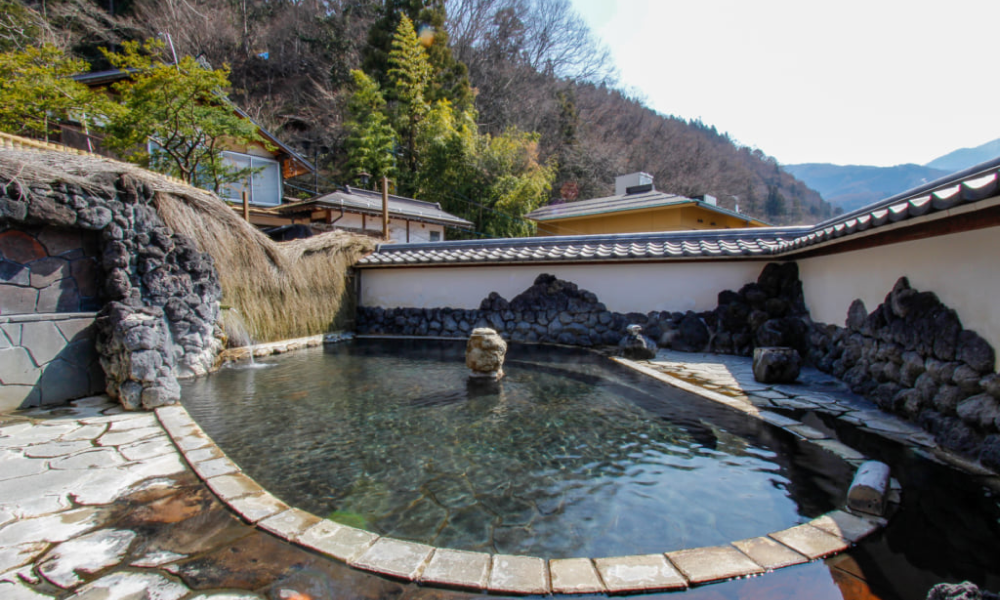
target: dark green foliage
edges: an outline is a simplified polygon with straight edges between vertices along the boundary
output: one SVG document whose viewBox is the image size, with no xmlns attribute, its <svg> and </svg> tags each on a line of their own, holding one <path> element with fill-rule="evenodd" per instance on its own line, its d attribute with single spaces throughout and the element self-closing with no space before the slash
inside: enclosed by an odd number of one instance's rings
<svg viewBox="0 0 1000 600">
<path fill-rule="evenodd" d="M 432 102 L 445 98 L 458 107 L 470 107 L 473 99 L 466 66 L 452 56 L 446 24 L 446 12 L 443 0 L 386 0 L 383 5 L 380 18 L 372 25 L 368 35 L 368 44 L 363 53 L 363 70 L 378 81 L 383 88 L 389 89 L 390 54 L 393 48 L 393 39 L 404 15 L 410 20 L 419 40 L 426 50 L 433 77 L 427 91 L 427 99 Z"/>
<path fill-rule="evenodd" d="M 387 148 L 382 124 L 353 119 L 348 101 L 355 90 L 351 70 L 365 70 L 388 102 L 384 115 L 398 137 L 392 153 L 399 193 L 427 194 L 423 184 L 435 178 L 427 162 L 419 162 L 419 124 L 440 100 L 448 100 L 452 111 L 473 116 L 476 133 L 497 139 L 511 132 L 534 136 L 532 162 L 557 171 L 549 192 L 551 200 L 587 199 L 611 194 L 615 175 L 642 170 L 654 175 L 656 189 L 690 196 L 708 193 L 717 197 L 722 207 L 741 211 L 776 224 L 814 222 L 831 216 L 834 209 L 759 149 L 738 146 L 714 125 L 659 114 L 614 86 L 614 69 L 607 51 L 574 10 L 570 0 L 325 0 L 317 3 L 282 0 L 193 0 L 184 3 L 155 0 L 116 0 L 113 15 L 108 0 L 52 0 L 47 3 L 47 26 L 96 69 L 108 67 L 96 47 L 120 48 L 123 40 L 141 40 L 170 32 L 178 57 L 203 55 L 212 66 L 230 65 L 231 99 L 274 134 L 321 167 L 320 185 L 354 181 L 363 149 Z M 430 77 L 421 91 L 424 108 L 399 98 L 390 76 L 389 52 L 403 14 L 412 21 L 430 67 Z M 467 199 L 453 201 L 486 213 L 489 202 L 469 194 Z M 40 9 L 38 1 L 1 0 Z M 408 106 L 410 125 L 401 128 L 399 120 Z M 297 184 L 312 189 L 312 175 Z M 662 60 L 683 60 L 680 56 L 665 55 Z"/>
</svg>

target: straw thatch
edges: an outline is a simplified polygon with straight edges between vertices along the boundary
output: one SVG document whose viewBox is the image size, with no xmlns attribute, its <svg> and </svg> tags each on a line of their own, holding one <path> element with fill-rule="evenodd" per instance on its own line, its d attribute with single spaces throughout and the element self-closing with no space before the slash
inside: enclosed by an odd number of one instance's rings
<svg viewBox="0 0 1000 600">
<path fill-rule="evenodd" d="M 176 232 L 191 237 L 200 250 L 213 256 L 223 290 L 223 304 L 237 309 L 256 341 L 269 341 L 314 335 L 346 326 L 353 317 L 354 300 L 348 274 L 350 266 L 375 247 L 374 239 L 343 232 L 330 232 L 306 239 L 279 243 L 273 241 L 237 216 L 225 202 L 213 194 L 128 164 L 100 157 L 46 151 L 0 150 L 0 178 L 26 190 L 36 183 L 62 182 L 78 185 L 90 193 L 108 197 L 114 194 L 114 182 L 125 174 L 153 191 L 154 204 L 163 221 Z"/>
</svg>

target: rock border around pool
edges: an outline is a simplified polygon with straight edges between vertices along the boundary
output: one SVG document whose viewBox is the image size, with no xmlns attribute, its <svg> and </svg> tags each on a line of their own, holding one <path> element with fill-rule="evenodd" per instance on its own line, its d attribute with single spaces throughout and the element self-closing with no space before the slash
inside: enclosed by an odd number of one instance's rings
<svg viewBox="0 0 1000 600">
<path fill-rule="evenodd" d="M 226 505 L 248 522 L 283 539 L 369 572 L 434 586 L 520 595 L 605 593 L 616 594 L 679 590 L 696 585 L 758 574 L 823 558 L 843 551 L 885 525 L 886 519 L 836 510 L 808 522 L 764 536 L 734 541 L 730 545 L 686 549 L 657 554 L 596 558 L 551 559 L 455 550 L 395 539 L 327 520 L 286 504 L 259 485 L 224 454 L 181 405 L 157 408 L 157 417 L 193 470 Z M 759 410 L 747 403 L 669 377 L 671 383 L 765 421 L 820 446 L 856 466 L 867 459 L 853 449 L 800 422 L 772 412 Z M 668 376 L 633 362 L 621 360 L 626 366 L 664 381 Z M 892 479 L 891 504 L 899 504 L 899 483 Z"/>
</svg>

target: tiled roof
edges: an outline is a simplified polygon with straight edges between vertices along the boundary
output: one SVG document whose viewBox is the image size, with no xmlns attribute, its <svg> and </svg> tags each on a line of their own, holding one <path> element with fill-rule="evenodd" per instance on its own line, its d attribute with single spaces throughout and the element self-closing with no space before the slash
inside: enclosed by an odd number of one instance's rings
<svg viewBox="0 0 1000 600">
<path fill-rule="evenodd" d="M 349 187 L 302 202 L 285 206 L 278 209 L 282 214 L 292 214 L 321 209 L 344 210 L 369 214 L 381 214 L 382 206 L 382 193 Z M 392 216 L 440 224 L 463 229 L 471 229 L 473 223 L 444 211 L 439 204 L 389 194 L 389 212 Z"/>
<path fill-rule="evenodd" d="M 812 226 L 686 231 L 653 233 L 564 236 L 409 244 L 384 244 L 359 263 L 360 267 L 381 267 L 449 264 L 507 264 L 541 262 L 576 262 L 768 257 L 783 254 L 817 244 L 936 212 L 952 209 L 1000 195 L 1000 158 L 999 158 Z"/>
<path fill-rule="evenodd" d="M 449 263 L 458 264 L 550 262 L 621 260 L 659 260 L 677 258 L 751 257 L 770 255 L 783 243 L 793 239 L 808 228 L 757 228 L 734 230 L 719 230 L 575 236 L 563 236 L 409 244 L 386 244 L 360 262 L 359 266 L 384 266 Z"/>
<path fill-rule="evenodd" d="M 937 212 L 948 210 L 1000 195 L 1000 158 L 998 158 L 936 180 L 848 213 L 817 224 L 808 232 L 781 245 L 780 251 L 790 251 L 825 242 L 853 234 Z"/>
<path fill-rule="evenodd" d="M 651 189 L 647 191 L 565 203 L 547 205 L 527 214 L 526 218 L 541 222 L 606 214 L 625 211 L 644 210 L 669 206 L 692 205 L 714 212 L 757 223 L 762 222 L 748 215 L 735 212 L 695 199 Z"/>
</svg>

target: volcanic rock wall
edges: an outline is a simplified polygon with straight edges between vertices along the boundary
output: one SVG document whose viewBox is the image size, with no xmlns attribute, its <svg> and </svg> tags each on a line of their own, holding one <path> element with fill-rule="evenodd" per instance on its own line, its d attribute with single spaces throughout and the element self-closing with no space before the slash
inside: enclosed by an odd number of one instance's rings
<svg viewBox="0 0 1000 600">
<path fill-rule="evenodd" d="M 153 206 L 154 194 L 147 184 L 126 172 L 103 171 L 87 177 L 58 173 L 40 162 L 40 155 L 30 152 L 4 150 L 0 168 L 0 230 L 10 235 L 30 234 L 33 228 L 47 227 L 69 232 L 82 230 L 96 234 L 100 285 L 95 298 L 85 298 L 92 306 L 102 306 L 96 318 L 97 348 L 107 380 L 107 392 L 129 409 L 150 408 L 179 400 L 177 378 L 206 373 L 214 364 L 221 346 L 216 328 L 221 290 L 211 257 L 198 251 L 190 239 L 174 232 L 165 225 Z M 0 314 L 15 312 L 4 296 Z"/>
<path fill-rule="evenodd" d="M 479 309 L 359 307 L 357 326 L 358 333 L 421 336 L 465 337 L 476 327 L 491 327 L 512 341 L 554 343 L 587 347 L 617 344 L 625 335 L 628 324 L 642 324 L 643 334 L 674 350 L 751 356 L 755 347 L 782 346 L 795 348 L 810 363 L 845 380 L 855 392 L 868 397 L 885 410 L 903 415 L 933 432 L 941 444 L 1000 470 L 1000 378 L 994 372 L 994 350 L 980 335 L 964 329 L 955 311 L 943 305 L 933 293 L 913 291 L 904 277 L 870 315 L 859 300 L 852 305 L 846 327 L 814 323 L 808 315 L 796 262 L 767 264 L 756 281 L 737 291 L 720 291 L 716 308 L 711 311 L 624 313 L 610 312 L 593 293 L 548 274 L 539 275 L 532 286 L 509 302 L 494 292 L 482 301 Z"/>
</svg>

